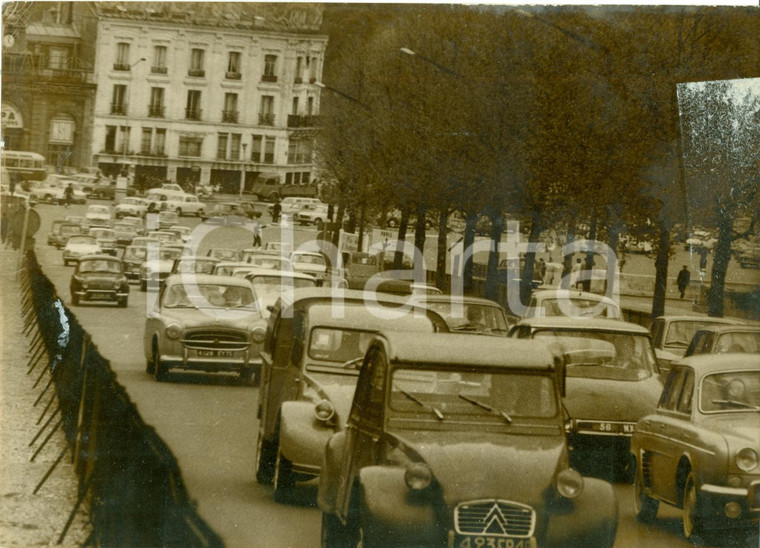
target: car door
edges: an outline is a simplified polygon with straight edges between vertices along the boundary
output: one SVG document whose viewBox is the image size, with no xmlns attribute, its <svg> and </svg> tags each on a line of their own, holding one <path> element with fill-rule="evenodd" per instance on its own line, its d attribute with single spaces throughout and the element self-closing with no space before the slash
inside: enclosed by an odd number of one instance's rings
<svg viewBox="0 0 760 548">
<path fill-rule="evenodd" d="M 336 507 L 341 515 L 346 517 L 350 506 L 353 487 L 362 468 L 376 463 L 380 454 L 379 449 L 384 411 L 385 380 L 387 369 L 385 356 L 378 346 L 373 346 L 368 352 L 359 377 L 352 407 L 346 427 L 346 440 L 343 454 L 342 479 L 337 496 Z"/>
<path fill-rule="evenodd" d="M 277 419 L 282 402 L 292 398 L 291 394 L 295 392 L 294 388 L 295 378 L 301 370 L 290 363 L 296 334 L 293 326 L 294 320 L 280 313 L 275 321 L 273 345 L 271 357 L 271 365 L 267 369 L 262 386 L 261 396 L 262 414 L 261 419 L 264 432 L 264 438 L 271 440 L 275 434 Z"/>
<path fill-rule="evenodd" d="M 642 424 L 646 433 L 645 438 L 641 444 L 643 451 L 641 456 L 643 469 L 645 470 L 645 481 L 659 497 L 672 502 L 677 500 L 676 488 L 673 484 L 674 471 L 677 467 L 680 456 L 680 451 L 678 446 L 674 441 L 679 429 L 678 422 L 681 418 L 678 408 L 686 376 L 685 367 L 676 367 L 670 371 L 655 414 L 649 416 L 642 420 Z"/>
</svg>

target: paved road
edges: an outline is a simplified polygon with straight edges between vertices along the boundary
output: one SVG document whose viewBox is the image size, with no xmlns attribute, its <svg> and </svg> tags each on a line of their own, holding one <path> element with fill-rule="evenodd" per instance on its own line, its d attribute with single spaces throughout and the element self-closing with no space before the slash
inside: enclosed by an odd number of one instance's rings
<svg viewBox="0 0 760 548">
<path fill-rule="evenodd" d="M 120 309 L 107 305 L 84 305 L 73 309 L 78 319 L 91 334 L 101 353 L 110 360 L 112 368 L 147 423 L 153 425 L 178 459 L 190 496 L 198 501 L 198 512 L 222 537 L 228 547 L 270 546 L 275 548 L 319 546 L 320 515 L 313 503 L 315 485 L 307 485 L 300 490 L 302 503 L 292 507 L 273 502 L 271 488 L 257 485 L 253 472 L 253 460 L 258 422 L 256 418 L 259 390 L 241 385 L 235 376 L 172 373 L 170 382 L 156 383 L 145 371 L 142 343 L 145 315 L 151 294 L 141 292 L 133 284 L 128 309 Z M 680 521 L 676 510 L 662 507 L 657 523 L 649 527 L 638 524 L 633 517 L 632 488 L 626 485 L 615 485 L 615 491 L 619 502 L 620 522 L 616 546 L 691 546 L 680 536 Z M 84 207 L 38 206 L 43 222 L 38 238 L 37 254 L 44 271 L 55 284 L 65 303 L 70 303 L 68 285 L 72 268 L 62 266 L 61 252 L 45 245 L 45 238 L 52 219 L 83 212 Z M 241 248 L 250 246 L 251 236 L 244 229 L 225 227 L 208 234 L 198 243 L 201 252 L 212 246 Z M 293 234 L 295 245 L 314 236 L 315 231 L 298 229 Z M 275 228 L 265 228 L 265 242 L 279 237 Z M 198 219 L 182 218 L 182 224 L 193 227 L 198 224 Z M 746 545 L 747 539 L 741 538 L 736 545 Z"/>
</svg>

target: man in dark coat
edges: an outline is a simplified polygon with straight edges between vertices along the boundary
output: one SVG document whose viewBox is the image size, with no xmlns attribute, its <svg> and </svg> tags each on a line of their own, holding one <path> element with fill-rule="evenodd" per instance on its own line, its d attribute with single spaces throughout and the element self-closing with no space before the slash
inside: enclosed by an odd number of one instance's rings
<svg viewBox="0 0 760 548">
<path fill-rule="evenodd" d="M 682 269 L 679 273 L 677 279 L 677 286 L 680 293 L 680 298 L 683 299 L 685 295 L 686 288 L 687 288 L 690 282 L 690 273 L 687 265 L 684 265 Z"/>
</svg>

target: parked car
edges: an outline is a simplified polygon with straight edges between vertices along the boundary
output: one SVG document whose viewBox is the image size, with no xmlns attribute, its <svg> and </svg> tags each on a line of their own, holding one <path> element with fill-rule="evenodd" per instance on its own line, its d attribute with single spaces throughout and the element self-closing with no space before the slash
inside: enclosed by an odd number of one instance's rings
<svg viewBox="0 0 760 548">
<path fill-rule="evenodd" d="M 264 268 L 257 268 L 247 272 L 244 277 L 251 285 L 264 318 L 269 319 L 271 309 L 280 297 L 292 300 L 292 291 L 296 289 L 316 287 L 316 280 L 311 276 L 291 271 L 287 271 Z"/>
<path fill-rule="evenodd" d="M 166 202 L 166 209 L 175 212 L 178 216 L 189 215 L 193 215 L 204 218 L 207 207 L 205 203 L 200 201 L 197 196 L 190 194 L 183 194 L 185 195 L 169 196 Z"/>
<path fill-rule="evenodd" d="M 386 214 L 384 219 L 380 219 L 380 225 L 389 228 L 396 228 L 400 225 L 402 213 L 399 209 L 394 209 Z M 428 230 L 437 225 L 437 220 L 428 215 L 425 217 L 425 229 Z M 409 229 L 413 230 L 416 225 L 416 215 L 410 215 L 408 223 Z"/>
<path fill-rule="evenodd" d="M 164 281 L 169 277 L 175 260 L 181 257 L 182 254 L 181 249 L 163 247 L 157 249 L 156 253 L 149 251 L 146 257 L 146 261 L 141 265 L 139 281 L 141 291 L 154 290 L 159 290 L 162 286 Z"/>
<path fill-rule="evenodd" d="M 335 432 L 340 430 L 345 422 L 358 375 L 358 366 L 372 335 L 383 328 L 419 332 L 432 332 L 437 329 L 446 331 L 446 324 L 435 313 L 421 308 L 399 309 L 404 301 L 390 297 L 379 297 L 376 302 L 365 302 L 363 292 L 345 290 L 340 302 L 333 302 L 331 290 L 323 288 L 293 290 L 292 300 L 279 299 L 271 311 L 262 357 L 262 382 L 260 392 L 259 426 L 255 468 L 259 483 L 274 483 L 276 500 L 289 501 L 296 480 L 313 478 L 319 474 L 326 440 Z M 335 306 L 340 306 L 340 313 L 334 313 Z"/>
<path fill-rule="evenodd" d="M 111 226 L 111 213 L 108 206 L 100 205 L 89 205 L 86 214 L 86 219 L 90 227 L 94 227 L 98 226 L 107 228 Z"/>
<path fill-rule="evenodd" d="M 322 223 L 329 221 L 328 213 L 329 209 L 329 204 L 306 204 L 301 209 L 294 213 L 294 222 L 303 225 L 315 225 L 320 228 L 324 224 Z"/>
<path fill-rule="evenodd" d="M 115 217 L 118 219 L 125 216 L 130 216 L 143 217 L 148 208 L 148 203 L 145 199 L 136 197 L 129 197 L 121 199 L 115 207 Z"/>
<path fill-rule="evenodd" d="M 760 268 L 760 238 L 756 237 L 751 237 L 746 240 L 741 240 L 733 244 L 735 257 L 741 268 Z"/>
<path fill-rule="evenodd" d="M 94 237 L 85 235 L 72 235 L 67 240 L 62 253 L 64 266 L 68 266 L 69 262 L 76 262 L 83 256 L 88 255 L 101 254 L 102 250 Z"/>
<path fill-rule="evenodd" d="M 630 439 L 636 422 L 655 408 L 662 389 L 662 382 L 656 363 L 649 333 L 644 327 L 619 320 L 601 319 L 588 319 L 581 321 L 571 317 L 549 317 L 522 320 L 509 332 L 512 338 L 537 339 L 553 344 L 556 351 L 564 357 L 567 368 L 567 392 L 564 402 L 567 414 L 568 442 L 572 448 L 571 461 L 578 469 L 588 468 L 590 463 L 598 473 L 614 472 L 619 478 L 628 481 L 632 480 L 633 468 L 630 459 Z"/>
<path fill-rule="evenodd" d="M 481 298 L 468 296 L 436 295 L 426 295 L 418 298 L 420 304 L 438 313 L 444 319 L 452 333 L 472 333 L 507 337 L 510 328 L 505 310 L 493 301 Z"/>
<path fill-rule="evenodd" d="M 144 341 L 144 354 L 146 358 L 146 370 L 158 381 L 164 380 L 172 369 L 180 369 L 211 372 L 235 372 L 246 382 L 257 376 L 260 366 L 260 352 L 265 332 L 265 323 L 262 318 L 249 283 L 239 279 L 198 274 L 190 283 L 185 283 L 181 275 L 171 276 L 160 293 L 155 309 L 149 313 L 145 326 Z"/>
<path fill-rule="evenodd" d="M 697 331 L 709 326 L 732 325 L 742 325 L 740 321 L 732 319 L 690 315 L 666 315 L 654 319 L 650 327 L 653 339 L 653 344 L 660 369 L 664 372 L 675 362 L 681 359 Z"/>
<path fill-rule="evenodd" d="M 689 238 L 686 239 L 684 247 L 685 251 L 690 251 L 698 253 L 702 252 L 703 250 L 708 252 L 713 249 L 717 241 L 708 230 L 694 230 Z"/>
<path fill-rule="evenodd" d="M 127 278 L 124 272 L 121 260 L 109 255 L 99 255 L 85 255 L 80 258 L 72 275 L 70 282 L 71 303 L 75 306 L 79 305 L 81 301 L 103 301 L 116 302 L 119 307 L 126 307 L 128 303 L 129 287 Z"/>
<path fill-rule="evenodd" d="M 638 519 L 644 522 L 655 521 L 660 501 L 682 509 L 683 534 L 688 539 L 729 524 L 757 524 L 760 513 L 760 413 L 760 356 L 745 354 L 691 356 L 677 363 L 671 368 L 656 411 L 638 420 L 630 448 L 636 461 L 634 506 Z"/>
<path fill-rule="evenodd" d="M 621 319 L 621 311 L 618 303 L 607 297 L 588 292 L 579 291 L 571 289 L 565 290 L 557 290 L 547 289 L 533 292 L 527 308 L 522 318 L 561 316 L 571 316 L 579 318 L 598 317 L 613 319 Z"/>
<path fill-rule="evenodd" d="M 373 340 L 364 358 L 352 405 L 344 420 L 348 425 L 328 439 L 318 491 L 318 504 L 322 514 L 322 546 L 352 546 L 367 539 L 375 546 L 523 547 L 576 545 L 613 546 L 617 526 L 617 505 L 612 486 L 603 480 L 582 477 L 569 463 L 561 400 L 564 389 L 564 369 L 546 345 L 537 342 L 494 339 L 484 346 L 483 338 L 475 335 L 382 333 Z"/>
<path fill-rule="evenodd" d="M 683 357 L 702 354 L 743 353 L 760 353 L 760 326 L 710 326 L 697 331 Z"/>
<path fill-rule="evenodd" d="M 96 185 L 92 187 L 86 197 L 96 199 L 114 200 L 118 191 L 116 182 L 109 179 L 104 178 Z M 134 188 L 129 187 L 124 190 L 126 196 L 131 197 L 135 196 L 136 192 Z"/>
</svg>

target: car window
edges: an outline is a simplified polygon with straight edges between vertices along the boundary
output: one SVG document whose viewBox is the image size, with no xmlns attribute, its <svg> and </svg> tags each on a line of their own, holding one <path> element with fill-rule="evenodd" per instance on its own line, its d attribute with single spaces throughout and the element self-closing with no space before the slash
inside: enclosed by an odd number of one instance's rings
<svg viewBox="0 0 760 548">
<path fill-rule="evenodd" d="M 667 391 L 663 393 L 660 407 L 663 409 L 674 411 L 680 399 L 681 392 L 685 375 L 685 371 L 682 367 L 675 370 L 674 374 L 671 374 L 672 380 Z"/>
<path fill-rule="evenodd" d="M 449 302 L 427 302 L 426 307 L 436 312 L 441 316 L 452 331 L 505 334 L 508 328 L 505 314 L 500 307 L 474 303 L 463 303 L 458 306 Z"/>
<path fill-rule="evenodd" d="M 677 407 L 677 411 L 686 414 L 691 414 L 694 389 L 694 372 L 689 368 L 684 368 L 684 375 L 683 386 Z"/>
<path fill-rule="evenodd" d="M 94 272 L 104 272 L 117 273 L 121 272 L 121 265 L 119 261 L 97 260 L 88 260 L 79 262 L 79 272 L 83 273 Z"/>
<path fill-rule="evenodd" d="M 714 349 L 714 353 L 760 353 L 760 332 L 737 332 L 735 333 L 723 333 L 719 336 Z"/>
<path fill-rule="evenodd" d="M 375 333 L 374 331 L 347 329 L 343 329 L 335 327 L 316 327 L 311 330 L 309 341 L 309 357 L 313 359 L 332 363 L 335 367 L 340 368 L 347 362 L 363 355 Z"/>
<path fill-rule="evenodd" d="M 356 424 L 362 419 L 373 391 L 372 383 L 375 375 L 375 370 L 377 362 L 381 360 L 381 352 L 377 346 L 370 348 L 361 369 L 350 414 L 350 420 Z"/>
<path fill-rule="evenodd" d="M 699 408 L 704 413 L 720 413 L 760 411 L 760 372 L 751 370 L 735 371 L 722 372 L 708 375 L 703 378 L 700 385 L 700 397 Z"/>
<path fill-rule="evenodd" d="M 200 284 L 196 283 L 191 285 L 176 284 L 166 291 L 163 303 L 168 308 L 181 308 L 185 307 L 202 308 L 255 308 L 255 302 L 252 291 L 249 287 L 239 286 L 230 286 L 219 284 Z"/>
</svg>

